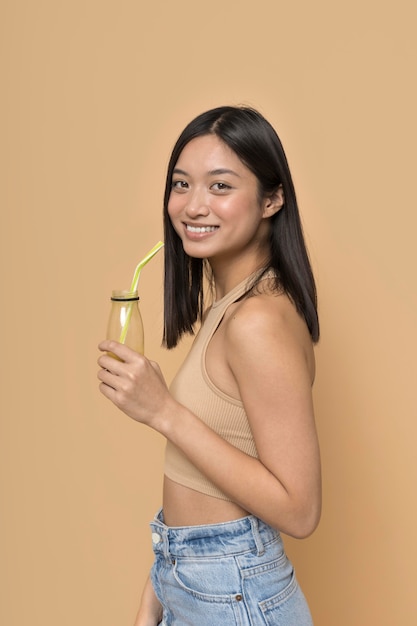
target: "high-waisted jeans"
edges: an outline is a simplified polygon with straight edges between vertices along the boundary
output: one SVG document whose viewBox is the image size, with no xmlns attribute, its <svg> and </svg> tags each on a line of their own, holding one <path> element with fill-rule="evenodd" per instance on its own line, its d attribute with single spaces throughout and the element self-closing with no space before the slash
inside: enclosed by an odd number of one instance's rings
<svg viewBox="0 0 417 626">
<path fill-rule="evenodd" d="M 249 516 L 235 521 L 201 526 L 179 527 L 166 527 L 161 510 L 151 524 L 153 549 L 155 554 L 155 561 L 151 571 L 151 579 L 156 594 L 163 607 L 163 626 L 312 626 L 312 619 L 304 596 L 296 580 L 292 566 L 285 554 L 281 538 L 278 532 L 254 516 Z"/>
</svg>

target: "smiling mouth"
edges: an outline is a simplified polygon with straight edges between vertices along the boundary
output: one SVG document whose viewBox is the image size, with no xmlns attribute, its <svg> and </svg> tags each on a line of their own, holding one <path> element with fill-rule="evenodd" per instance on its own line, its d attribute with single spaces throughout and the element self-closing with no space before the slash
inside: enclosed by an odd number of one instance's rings
<svg viewBox="0 0 417 626">
<path fill-rule="evenodd" d="M 193 233 L 206 233 L 213 232 L 219 228 L 218 226 L 208 226 L 204 227 L 194 226 L 187 224 L 186 225 L 186 230 Z"/>
</svg>

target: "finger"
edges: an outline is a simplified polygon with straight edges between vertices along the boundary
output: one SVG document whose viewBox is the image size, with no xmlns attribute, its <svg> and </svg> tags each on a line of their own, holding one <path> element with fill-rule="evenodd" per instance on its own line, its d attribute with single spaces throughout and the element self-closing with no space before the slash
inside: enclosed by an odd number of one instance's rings
<svg viewBox="0 0 417 626">
<path fill-rule="evenodd" d="M 121 360 L 127 363 L 132 361 L 136 359 L 140 355 L 129 347 L 114 340 L 108 340 L 106 339 L 100 343 L 98 347 L 101 351 L 105 352 L 109 352 L 113 354 Z"/>
<path fill-rule="evenodd" d="M 110 386 L 103 382 L 101 382 L 99 386 L 99 390 L 103 395 L 114 403 L 115 403 L 115 400 L 116 390 Z"/>
<path fill-rule="evenodd" d="M 97 377 L 101 382 L 101 384 L 103 384 L 115 390 L 117 389 L 117 384 L 120 379 L 119 376 L 113 374 L 113 373 L 106 369 L 102 369 L 97 372 Z"/>
<path fill-rule="evenodd" d="M 112 372 L 113 373 L 121 376 L 126 366 L 124 362 L 117 358 L 115 358 L 112 354 L 106 353 L 98 358 L 97 362 L 102 368 Z"/>
</svg>

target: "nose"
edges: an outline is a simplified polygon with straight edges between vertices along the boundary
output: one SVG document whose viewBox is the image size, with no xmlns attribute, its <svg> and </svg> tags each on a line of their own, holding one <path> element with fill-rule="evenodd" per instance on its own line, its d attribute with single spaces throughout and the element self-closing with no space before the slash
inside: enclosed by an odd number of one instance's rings
<svg viewBox="0 0 417 626">
<path fill-rule="evenodd" d="M 207 216 L 210 211 L 207 195 L 203 189 L 196 189 L 188 195 L 187 199 L 187 203 L 185 209 L 186 214 L 191 218 L 195 218 L 199 216 Z"/>
</svg>

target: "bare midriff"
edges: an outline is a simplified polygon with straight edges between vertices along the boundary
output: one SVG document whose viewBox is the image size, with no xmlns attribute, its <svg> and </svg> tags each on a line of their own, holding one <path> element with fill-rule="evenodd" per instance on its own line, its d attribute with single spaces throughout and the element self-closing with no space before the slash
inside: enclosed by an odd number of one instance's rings
<svg viewBox="0 0 417 626">
<path fill-rule="evenodd" d="M 247 516 L 248 512 L 232 502 L 213 497 L 196 491 L 171 480 L 166 476 L 164 476 L 164 489 L 163 500 L 164 520 L 165 524 L 172 527 L 200 525 L 221 523 L 241 518 Z"/>
</svg>

